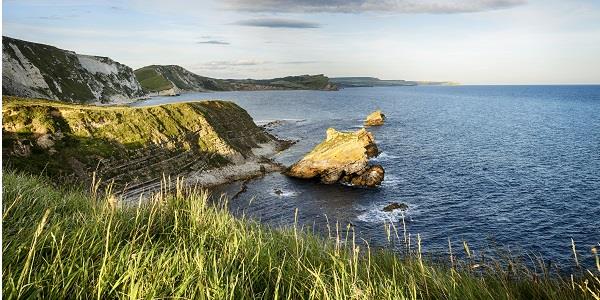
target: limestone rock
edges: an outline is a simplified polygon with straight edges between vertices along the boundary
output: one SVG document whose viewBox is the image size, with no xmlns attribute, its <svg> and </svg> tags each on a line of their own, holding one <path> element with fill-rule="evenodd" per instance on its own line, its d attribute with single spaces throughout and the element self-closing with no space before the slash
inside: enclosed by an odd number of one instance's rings
<svg viewBox="0 0 600 300">
<path fill-rule="evenodd" d="M 360 186 L 376 186 L 380 184 L 384 177 L 384 168 L 380 165 L 376 165 L 366 168 L 361 174 L 357 174 L 357 176 L 351 176 L 347 178 L 344 178 L 344 182 L 347 182 L 353 185 Z"/>
<path fill-rule="evenodd" d="M 384 170 L 380 165 L 372 166 L 368 165 L 368 159 L 377 155 L 378 150 L 372 135 L 364 129 L 354 132 L 340 132 L 330 127 L 327 131 L 327 136 L 325 141 L 318 145 L 302 159 L 293 165 L 287 170 L 286 175 L 293 177 L 307 179 L 315 178 L 326 184 L 332 184 L 338 182 L 362 186 L 374 187 L 380 184 L 384 177 Z"/>
<path fill-rule="evenodd" d="M 368 115 L 364 123 L 365 126 L 379 126 L 383 125 L 385 120 L 385 115 L 380 111 L 382 110 L 378 110 Z"/>
</svg>

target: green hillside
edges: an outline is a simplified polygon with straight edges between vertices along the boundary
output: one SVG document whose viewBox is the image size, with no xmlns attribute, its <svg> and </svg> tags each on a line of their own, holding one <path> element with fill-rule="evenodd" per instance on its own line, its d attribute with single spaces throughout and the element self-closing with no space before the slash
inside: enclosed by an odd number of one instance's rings
<svg viewBox="0 0 600 300">
<path fill-rule="evenodd" d="M 94 173 L 107 182 L 113 181 L 119 186 L 130 185 L 159 180 L 164 175 L 177 175 L 193 170 L 206 170 L 229 164 L 231 160 L 251 155 L 251 149 L 262 143 L 273 141 L 272 137 L 256 126 L 247 112 L 232 102 L 220 101 L 194 102 L 136 108 L 121 106 L 104 107 L 72 104 L 43 100 L 3 97 L 3 166 L 36 174 L 43 174 L 67 182 L 90 182 Z"/>
</svg>

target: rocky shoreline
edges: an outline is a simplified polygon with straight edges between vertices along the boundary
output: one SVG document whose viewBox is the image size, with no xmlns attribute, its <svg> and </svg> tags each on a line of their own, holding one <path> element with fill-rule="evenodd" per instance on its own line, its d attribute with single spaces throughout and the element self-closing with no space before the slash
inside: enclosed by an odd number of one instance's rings
<svg viewBox="0 0 600 300">
<path fill-rule="evenodd" d="M 51 180 L 89 185 L 100 180 L 100 189 L 110 188 L 115 193 L 127 195 L 159 188 L 163 179 L 183 177 L 191 183 L 208 186 L 259 175 L 263 173 L 283 169 L 269 159 L 277 152 L 290 146 L 291 142 L 282 141 L 256 125 L 246 111 L 232 102 L 222 101 L 189 102 L 147 107 L 103 107 L 87 105 L 76 105 L 44 100 L 3 97 L 3 163 L 5 167 L 33 174 L 45 173 Z"/>
<path fill-rule="evenodd" d="M 257 148 L 252 149 L 253 156 L 246 159 L 236 164 L 228 165 L 221 167 L 182 174 L 180 178 L 181 182 L 186 186 L 205 188 L 210 188 L 233 183 L 239 181 L 247 181 L 264 176 L 269 173 L 276 172 L 282 172 L 286 169 L 285 166 L 273 161 L 273 157 L 293 144 L 290 142 L 279 140 L 275 142 L 259 144 Z M 123 200 L 128 201 L 137 200 L 141 197 L 146 198 L 152 197 L 156 192 L 174 188 L 177 178 L 167 178 L 165 183 L 165 179 L 129 188 L 119 195 Z"/>
</svg>

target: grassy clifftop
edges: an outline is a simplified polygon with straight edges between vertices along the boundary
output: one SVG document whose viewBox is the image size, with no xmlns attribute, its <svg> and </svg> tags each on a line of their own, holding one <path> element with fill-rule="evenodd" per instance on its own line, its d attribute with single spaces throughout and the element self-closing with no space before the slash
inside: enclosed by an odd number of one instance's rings
<svg viewBox="0 0 600 300">
<path fill-rule="evenodd" d="M 572 278 L 551 276 L 543 265 L 537 272 L 524 269 L 518 261 L 499 262 L 488 259 L 457 260 L 446 265 L 430 260 L 419 252 L 416 240 L 404 257 L 389 251 L 372 249 L 355 237 L 349 226 L 325 240 L 299 228 L 273 229 L 245 219 L 236 219 L 221 205 L 210 205 L 206 194 L 191 190 L 181 190 L 147 203 L 117 208 L 113 198 L 93 196 L 81 192 L 55 188 L 39 177 L 10 173 L 4 173 L 2 190 L 3 208 L 3 297 L 7 299 L 87 299 L 91 298 L 102 299 L 327 299 L 597 299 L 600 292 L 600 279 L 595 271 L 580 270 Z M 392 243 L 403 242 L 392 237 Z"/>
<path fill-rule="evenodd" d="M 141 108 L 121 107 L 104 107 L 69 104 L 44 100 L 3 97 L 3 154 L 5 165 L 32 173 L 45 173 L 51 177 L 81 180 L 89 180 L 94 171 L 102 178 L 124 184 L 133 184 L 156 180 L 164 174 L 175 175 L 192 170 L 205 170 L 240 161 L 252 155 L 252 149 L 260 143 L 273 142 L 274 138 L 255 125 L 247 112 L 232 102 L 220 101 L 193 102 Z"/>
</svg>

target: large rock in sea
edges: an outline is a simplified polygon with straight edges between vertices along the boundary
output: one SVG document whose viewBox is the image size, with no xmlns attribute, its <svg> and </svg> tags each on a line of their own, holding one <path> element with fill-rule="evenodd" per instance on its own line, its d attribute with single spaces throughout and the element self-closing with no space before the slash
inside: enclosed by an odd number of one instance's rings
<svg viewBox="0 0 600 300">
<path fill-rule="evenodd" d="M 327 137 L 325 141 L 318 145 L 302 159 L 290 167 L 286 172 L 287 176 L 306 179 L 319 179 L 322 183 L 331 184 L 339 182 L 359 186 L 365 186 L 372 187 L 377 186 L 384 180 L 384 169 L 379 165 L 368 165 L 368 159 L 378 155 L 378 150 L 372 135 L 364 129 L 354 132 L 340 132 L 330 127 L 327 131 Z"/>
<path fill-rule="evenodd" d="M 384 124 L 385 116 L 381 111 L 382 110 L 378 110 L 368 115 L 364 123 L 365 126 L 380 126 Z"/>
</svg>

